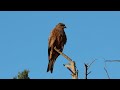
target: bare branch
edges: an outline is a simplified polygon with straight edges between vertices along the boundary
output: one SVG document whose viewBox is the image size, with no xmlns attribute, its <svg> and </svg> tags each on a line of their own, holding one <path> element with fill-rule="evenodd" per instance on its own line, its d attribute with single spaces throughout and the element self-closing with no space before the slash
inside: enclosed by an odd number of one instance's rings
<svg viewBox="0 0 120 90">
<path fill-rule="evenodd" d="M 92 71 L 88 72 L 88 70 L 93 63 L 94 63 L 96 59 L 94 60 L 89 64 L 85 64 L 84 62 L 85 70 L 85 79 L 87 79 L 87 77 L 91 72 Z"/>
<path fill-rule="evenodd" d="M 67 65 L 64 64 L 65 67 L 69 70 L 71 70 L 69 71 L 73 74 L 76 74 L 70 69 L 70 65 L 65 64 Z"/>
<path fill-rule="evenodd" d="M 104 66 L 104 69 L 106 72 L 109 80 L 110 78 L 107 70 Z"/>
<path fill-rule="evenodd" d="M 120 62 L 120 60 L 105 60 L 105 62 Z"/>
<path fill-rule="evenodd" d="M 88 74 L 87 72 L 87 75 L 91 73 L 91 70 Z"/>
<path fill-rule="evenodd" d="M 90 68 L 90 67 L 96 60 L 97 59 L 93 60 L 89 65 L 88 68 Z"/>
<path fill-rule="evenodd" d="M 85 69 L 85 79 L 87 79 L 87 78 L 88 72 L 87 74 L 88 69 L 88 65 L 84 63 Z"/>
<path fill-rule="evenodd" d="M 55 47 L 54 49 L 60 54 L 64 57 L 69 61 L 69 63 L 65 65 L 64 63 L 64 65 L 67 69 L 71 71 L 72 75 L 71 73 L 72 76 L 72 79 L 78 79 L 78 70 L 76 70 L 76 65 L 74 61 L 71 61 L 73 60 L 66 55 L 60 51 Z"/>
<path fill-rule="evenodd" d="M 71 61 L 73 60 L 66 55 L 60 51 L 55 47 L 54 49 L 64 57 L 68 60 Z"/>
</svg>

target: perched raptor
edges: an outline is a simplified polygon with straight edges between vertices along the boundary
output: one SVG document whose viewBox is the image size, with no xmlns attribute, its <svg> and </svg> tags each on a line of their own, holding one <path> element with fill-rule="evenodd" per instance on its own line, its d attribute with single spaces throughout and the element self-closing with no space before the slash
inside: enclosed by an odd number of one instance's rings
<svg viewBox="0 0 120 90">
<path fill-rule="evenodd" d="M 65 24 L 61 23 L 58 23 L 55 27 L 51 32 L 50 36 L 48 40 L 48 56 L 49 62 L 48 63 L 47 72 L 50 71 L 51 71 L 52 74 L 53 70 L 54 64 L 57 58 L 60 54 L 56 51 L 54 50 L 54 46 L 55 47 L 62 52 L 65 44 L 66 44 L 67 40 L 66 34 L 65 33 L 64 28 L 66 28 Z"/>
</svg>

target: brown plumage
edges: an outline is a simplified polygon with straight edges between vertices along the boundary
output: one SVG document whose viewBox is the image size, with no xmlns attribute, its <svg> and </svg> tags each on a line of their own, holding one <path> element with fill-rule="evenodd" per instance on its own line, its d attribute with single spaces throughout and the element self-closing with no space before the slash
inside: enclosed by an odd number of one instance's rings
<svg viewBox="0 0 120 90">
<path fill-rule="evenodd" d="M 54 29 L 52 31 L 49 38 L 48 43 L 48 58 L 49 60 L 48 65 L 47 72 L 50 71 L 51 71 L 52 74 L 53 70 L 54 64 L 57 58 L 60 54 L 54 50 L 54 46 L 55 47 L 61 51 L 62 53 L 65 44 L 66 44 L 67 39 L 66 35 L 64 31 L 64 28 L 66 28 L 65 24 L 61 23 L 58 23 Z"/>
</svg>

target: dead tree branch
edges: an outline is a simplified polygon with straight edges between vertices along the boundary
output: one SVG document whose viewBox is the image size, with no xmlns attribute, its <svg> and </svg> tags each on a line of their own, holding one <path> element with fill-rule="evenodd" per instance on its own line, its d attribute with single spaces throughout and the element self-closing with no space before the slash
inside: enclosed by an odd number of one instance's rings
<svg viewBox="0 0 120 90">
<path fill-rule="evenodd" d="M 120 60 L 105 60 L 105 62 L 120 62 Z"/>
<path fill-rule="evenodd" d="M 84 63 L 85 69 L 85 79 L 87 79 L 88 71 L 87 73 L 88 69 L 88 65 Z"/>
<path fill-rule="evenodd" d="M 64 57 L 68 60 L 71 61 L 73 60 L 66 55 L 60 51 L 55 47 L 54 49 Z"/>
<path fill-rule="evenodd" d="M 88 72 L 88 70 L 95 60 L 93 61 L 89 64 L 85 64 L 84 62 L 85 70 L 85 79 L 87 79 L 87 77 L 91 72 L 92 71 Z"/>
<path fill-rule="evenodd" d="M 104 67 L 104 69 L 108 77 L 108 79 L 110 79 L 107 69 Z"/>
<path fill-rule="evenodd" d="M 71 61 L 73 60 L 66 55 L 60 51 L 55 47 L 54 49 L 60 54 L 68 60 L 70 62 L 68 64 L 64 64 L 64 65 L 69 71 L 70 69 L 71 74 L 72 72 L 71 76 L 72 74 L 72 79 L 78 79 L 78 70 L 76 70 L 76 66 L 75 61 Z"/>
<path fill-rule="evenodd" d="M 90 67 L 96 60 L 97 59 L 94 60 L 90 63 L 88 68 L 90 68 Z"/>
</svg>

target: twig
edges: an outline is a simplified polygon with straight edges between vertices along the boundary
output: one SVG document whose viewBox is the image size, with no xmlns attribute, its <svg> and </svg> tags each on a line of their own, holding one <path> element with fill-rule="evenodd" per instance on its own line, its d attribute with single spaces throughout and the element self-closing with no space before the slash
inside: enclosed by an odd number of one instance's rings
<svg viewBox="0 0 120 90">
<path fill-rule="evenodd" d="M 88 75 L 92 72 L 90 71 L 90 72 L 86 74 Z"/>
<path fill-rule="evenodd" d="M 109 79 L 110 79 L 107 69 L 104 67 L 104 69 L 106 72 Z"/>
<path fill-rule="evenodd" d="M 93 60 L 89 65 L 88 68 L 90 68 L 90 67 L 96 60 L 97 59 Z"/>
<path fill-rule="evenodd" d="M 69 70 L 70 70 L 70 71 L 72 74 L 76 74 L 69 68 L 70 67 L 64 64 L 63 65 Z"/>
<path fill-rule="evenodd" d="M 120 60 L 105 60 L 105 62 L 120 62 Z"/>
</svg>

